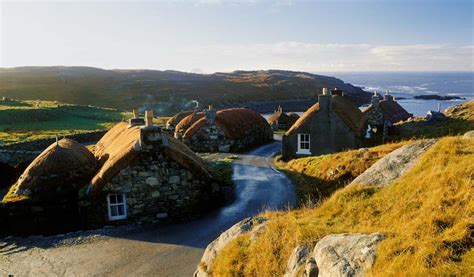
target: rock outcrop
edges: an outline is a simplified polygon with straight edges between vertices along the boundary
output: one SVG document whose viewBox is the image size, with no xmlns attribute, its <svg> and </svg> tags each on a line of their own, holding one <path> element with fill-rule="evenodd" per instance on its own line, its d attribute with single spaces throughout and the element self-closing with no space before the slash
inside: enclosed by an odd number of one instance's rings
<svg viewBox="0 0 474 277">
<path fill-rule="evenodd" d="M 310 253 L 309 248 L 309 247 L 305 245 L 302 245 L 298 246 L 293 250 L 291 255 L 288 261 L 286 271 L 284 276 L 287 277 L 297 277 L 299 273 L 302 266 L 304 266 Z"/>
<path fill-rule="evenodd" d="M 352 181 L 350 185 L 366 185 L 385 186 L 401 176 L 415 165 L 421 155 L 431 146 L 437 141 L 435 139 L 419 141 L 402 147 L 389 153 Z"/>
<path fill-rule="evenodd" d="M 229 243 L 240 235 L 246 233 L 251 232 L 251 237 L 255 238 L 258 233 L 262 231 L 262 227 L 260 226 L 265 226 L 267 219 L 263 217 L 249 217 L 235 224 L 224 232 L 216 239 L 207 246 L 199 264 L 197 269 L 194 274 L 194 277 L 202 277 L 209 276 L 213 264 L 215 259 L 221 250 Z"/>
<path fill-rule="evenodd" d="M 464 132 L 463 138 L 474 138 L 474 130 L 470 130 L 472 131 L 469 131 L 465 133 Z"/>
<path fill-rule="evenodd" d="M 315 247 L 313 252 L 313 256 L 316 262 L 318 272 L 318 276 L 323 277 L 328 276 L 361 276 L 369 270 L 375 261 L 376 255 L 375 248 L 377 243 L 383 239 L 383 235 L 379 233 L 367 234 L 359 234 L 332 234 L 325 237 L 318 242 Z M 306 272 L 307 276 L 312 276 L 313 272 Z"/>
<path fill-rule="evenodd" d="M 342 277 L 357 276 L 363 276 L 372 266 L 376 258 L 375 246 L 385 237 L 380 233 L 365 234 L 357 233 L 346 233 L 344 234 L 334 234 L 328 235 L 323 238 L 316 244 L 312 253 L 309 253 L 307 246 L 302 245 L 295 248 L 292 253 L 288 261 L 285 277 L 294 277 L 298 276 L 311 277 L 331 277 L 338 276 Z"/>
</svg>

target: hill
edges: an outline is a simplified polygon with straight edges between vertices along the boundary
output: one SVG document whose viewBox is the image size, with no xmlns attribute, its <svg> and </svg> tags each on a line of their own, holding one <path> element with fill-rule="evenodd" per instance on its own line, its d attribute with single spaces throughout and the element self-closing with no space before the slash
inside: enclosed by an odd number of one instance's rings
<svg viewBox="0 0 474 277">
<path fill-rule="evenodd" d="M 92 105 L 127 110 L 136 107 L 154 108 L 159 115 L 169 115 L 177 111 L 194 107 L 197 100 L 202 107 L 212 103 L 218 107 L 223 107 L 241 105 L 249 101 L 258 101 L 300 99 L 306 99 L 314 97 L 324 85 L 330 88 L 338 87 L 344 90 L 348 96 L 358 103 L 367 102 L 370 98 L 370 94 L 357 87 L 344 83 L 341 79 L 302 72 L 276 70 L 260 71 L 235 71 L 230 73 L 198 74 L 173 71 L 139 70 L 106 70 L 88 67 L 20 67 L 16 68 L 0 68 L 0 96 L 24 100 L 33 99 L 56 101 L 84 105 Z"/>
<path fill-rule="evenodd" d="M 111 126 L 114 123 L 130 116 L 130 114 L 117 110 L 90 106 L 66 104 L 54 101 L 24 101 L 5 99 L 0 101 L 0 143 L 10 143 L 52 137 L 56 135 L 66 135 L 104 129 Z"/>
<path fill-rule="evenodd" d="M 375 262 L 368 274 L 374 276 L 463 276 L 471 274 L 474 260 L 474 253 L 472 241 L 472 219 L 474 215 L 474 201 L 472 191 L 472 182 L 474 143 L 473 138 L 463 138 L 459 136 L 440 139 L 423 153 L 412 168 L 398 178 L 383 186 L 375 186 L 370 184 L 350 185 L 338 191 L 317 207 L 309 207 L 283 212 L 265 212 L 259 216 L 268 219 L 263 227 L 242 234 L 225 246 L 219 253 L 211 270 L 215 276 L 282 276 L 293 249 L 300 245 L 306 245 L 311 248 L 320 240 L 330 234 L 353 233 L 381 233 L 386 237 L 377 245 Z M 341 165 L 350 166 L 350 160 L 341 159 Z"/>
</svg>

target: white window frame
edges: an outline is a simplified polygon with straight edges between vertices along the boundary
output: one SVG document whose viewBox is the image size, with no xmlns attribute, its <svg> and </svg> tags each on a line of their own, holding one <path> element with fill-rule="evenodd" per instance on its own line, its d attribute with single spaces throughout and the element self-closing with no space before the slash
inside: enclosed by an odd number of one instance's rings
<svg viewBox="0 0 474 277">
<path fill-rule="evenodd" d="M 114 193 L 116 194 L 111 194 L 107 195 L 107 200 L 108 216 L 109 220 L 113 221 L 127 218 L 127 210 L 126 197 L 125 193 Z M 123 215 L 120 215 L 112 216 L 112 211 L 111 207 L 113 206 L 122 206 L 123 208 Z M 111 204 L 110 197 L 113 195 L 118 196 L 118 195 L 122 196 L 122 201 L 124 202 L 112 203 Z"/>
<path fill-rule="evenodd" d="M 311 155 L 310 148 L 311 143 L 310 145 L 311 140 L 310 135 L 309 133 L 298 133 L 297 136 L 297 150 L 296 154 Z M 304 148 L 305 149 L 301 148 L 302 143 L 307 143 L 308 145 L 308 149 Z M 304 136 L 307 136 L 307 140 L 302 140 Z"/>
</svg>

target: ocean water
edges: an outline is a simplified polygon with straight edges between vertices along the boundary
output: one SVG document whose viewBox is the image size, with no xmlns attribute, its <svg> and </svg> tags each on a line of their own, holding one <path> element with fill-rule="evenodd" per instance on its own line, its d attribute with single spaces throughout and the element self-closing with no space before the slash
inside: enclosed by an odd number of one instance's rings
<svg viewBox="0 0 474 277">
<path fill-rule="evenodd" d="M 362 87 L 368 91 L 377 91 L 382 93 L 388 90 L 396 97 L 402 97 L 407 99 L 397 100 L 405 109 L 416 116 L 426 115 L 428 110 L 437 110 L 440 103 L 442 110 L 474 98 L 474 72 L 374 72 L 352 72 L 336 73 L 332 73 L 320 73 L 323 75 L 333 76 L 351 84 Z M 421 100 L 413 99 L 413 96 L 420 95 L 427 95 L 429 94 L 456 96 L 466 98 L 466 100 L 451 100 L 447 101 L 427 100 Z"/>
</svg>

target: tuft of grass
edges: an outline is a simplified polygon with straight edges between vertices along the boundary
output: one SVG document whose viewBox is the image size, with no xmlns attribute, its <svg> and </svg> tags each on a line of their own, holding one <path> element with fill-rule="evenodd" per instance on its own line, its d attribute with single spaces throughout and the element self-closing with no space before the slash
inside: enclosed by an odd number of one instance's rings
<svg viewBox="0 0 474 277">
<path fill-rule="evenodd" d="M 369 274 L 375 276 L 399 276 L 468 275 L 472 273 L 473 256 L 472 231 L 474 224 L 474 196 L 473 192 L 474 168 L 474 139 L 464 139 L 460 137 L 447 137 L 441 139 L 426 152 L 412 169 L 399 179 L 383 188 L 350 186 L 340 190 L 316 208 L 306 208 L 284 212 L 265 212 L 264 215 L 270 219 L 263 233 L 254 240 L 244 244 L 237 241 L 246 241 L 243 237 L 225 247 L 214 263 L 213 274 L 217 276 L 243 276 L 249 274 L 255 276 L 274 276 L 283 274 L 289 257 L 293 248 L 300 244 L 314 245 L 320 238 L 333 233 L 358 232 L 366 233 L 381 232 L 387 237 L 377 246 L 377 259 Z"/>
<path fill-rule="evenodd" d="M 332 154 L 296 159 L 286 162 L 277 157 L 274 162 L 278 169 L 286 173 L 294 182 L 299 206 L 309 204 L 313 204 L 332 194 L 336 190 L 341 188 L 358 176 L 382 157 L 396 149 L 410 142 L 411 141 L 401 141 L 403 142 L 390 143 L 374 147 L 346 151 Z"/>
</svg>

